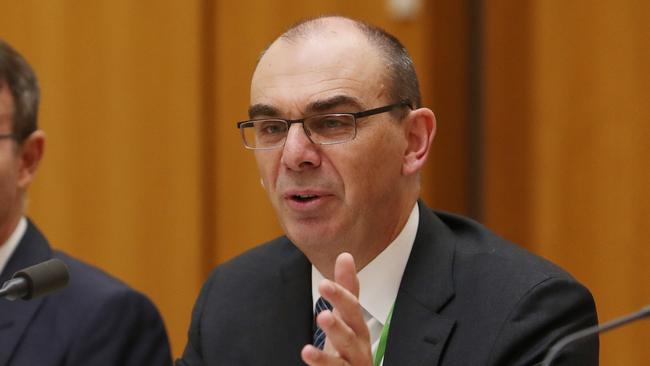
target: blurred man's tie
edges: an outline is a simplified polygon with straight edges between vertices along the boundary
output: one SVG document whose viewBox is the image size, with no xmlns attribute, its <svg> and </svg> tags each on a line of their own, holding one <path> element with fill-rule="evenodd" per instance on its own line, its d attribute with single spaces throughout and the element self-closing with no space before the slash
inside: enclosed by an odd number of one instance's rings
<svg viewBox="0 0 650 366">
<path fill-rule="evenodd" d="M 316 328 L 313 337 L 313 345 L 318 348 L 322 350 L 324 346 L 326 336 L 324 331 L 316 324 Z M 314 318 L 315 320 L 318 314 L 324 310 L 332 310 L 332 306 L 328 301 L 321 297 L 319 297 L 316 303 L 315 308 L 315 312 Z"/>
</svg>

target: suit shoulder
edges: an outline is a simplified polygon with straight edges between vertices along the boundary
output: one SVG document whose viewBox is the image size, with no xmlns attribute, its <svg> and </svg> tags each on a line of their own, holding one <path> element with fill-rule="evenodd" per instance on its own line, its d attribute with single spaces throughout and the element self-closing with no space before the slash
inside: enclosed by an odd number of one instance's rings
<svg viewBox="0 0 650 366">
<path fill-rule="evenodd" d="M 533 284 L 552 278 L 571 281 L 576 281 L 569 273 L 557 265 L 546 259 L 531 252 L 526 249 L 499 236 L 481 224 L 471 219 L 457 215 L 443 212 L 434 212 L 451 231 L 455 239 L 455 263 L 463 268 L 471 267 L 475 270 L 469 272 L 488 280 L 504 280 L 511 281 L 518 280 L 529 281 Z"/>
<path fill-rule="evenodd" d="M 64 261 L 68 268 L 70 276 L 70 280 L 67 287 L 53 296 L 69 298 L 70 302 L 80 306 L 93 307 L 101 303 L 108 301 L 115 302 L 113 301 L 137 302 L 141 303 L 148 308 L 155 309 L 155 307 L 145 295 L 135 290 L 120 280 L 97 267 L 84 262 L 69 255 L 56 249 L 53 256 Z"/>
<path fill-rule="evenodd" d="M 241 254 L 221 264 L 213 270 L 213 274 L 220 273 L 227 273 L 230 275 L 242 275 L 252 272 L 257 274 L 270 271 L 275 271 L 286 261 L 303 255 L 289 240 L 286 236 L 281 236 L 248 250 Z"/>
<path fill-rule="evenodd" d="M 264 291 L 270 284 L 276 284 L 286 276 L 302 275 L 308 271 L 310 264 L 302 252 L 286 237 L 282 236 L 251 249 L 219 265 L 213 269 L 203 286 L 202 293 L 216 293 L 241 294 L 244 289 L 254 292 Z"/>
</svg>

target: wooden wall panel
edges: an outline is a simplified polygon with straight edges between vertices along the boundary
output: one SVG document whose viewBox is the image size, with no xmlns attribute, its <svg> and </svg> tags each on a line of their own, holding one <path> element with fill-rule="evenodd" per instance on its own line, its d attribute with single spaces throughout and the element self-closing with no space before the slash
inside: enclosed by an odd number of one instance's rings
<svg viewBox="0 0 650 366">
<path fill-rule="evenodd" d="M 529 13 L 527 2 L 517 1 L 496 1 L 484 7 L 483 72 L 484 94 L 483 137 L 483 165 L 484 178 L 482 183 L 483 221 L 487 226 L 498 230 L 500 234 L 519 244 L 528 245 L 532 228 L 530 200 L 531 183 L 529 166 L 531 157 L 530 144 L 530 125 L 526 119 L 530 114 L 530 75 L 531 53 L 528 47 L 530 43 Z"/>
<path fill-rule="evenodd" d="M 202 259 L 201 212 L 200 128 L 202 99 L 199 70 L 202 49 L 199 43 L 199 1 L 169 2 L 120 0 L 92 2 L 72 1 L 2 1 L 0 16 L 0 34 L 29 60 L 39 76 L 42 90 L 41 126 L 47 134 L 45 159 L 29 195 L 28 213 L 44 231 L 54 246 L 101 267 L 149 295 L 159 307 L 165 319 L 176 355 L 185 343 L 187 326 L 192 305 L 204 276 L 201 264 Z"/>
<path fill-rule="evenodd" d="M 533 221 L 537 223 L 533 236 L 539 252 L 571 268 L 594 292 L 602 319 L 608 319 L 650 303 L 650 286 L 646 285 L 650 277 L 650 252 L 644 226 L 650 222 L 650 106 L 649 48 L 650 30 L 647 26 L 650 5 L 645 2 L 627 1 L 614 4 L 592 3 L 587 6 L 539 2 L 535 8 L 534 25 L 535 63 L 533 67 L 533 125 L 535 169 L 533 173 L 535 206 Z M 650 325 L 645 322 L 602 337 L 603 364 L 642 364 L 650 359 L 650 351 L 642 336 L 650 334 Z"/>
<path fill-rule="evenodd" d="M 593 291 L 602 321 L 633 311 L 650 302 L 649 270 L 650 254 L 645 228 L 650 220 L 650 124 L 650 79 L 648 71 L 650 29 L 646 26 L 650 8 L 647 2 L 633 1 L 612 2 L 500 1 L 487 11 L 486 44 L 487 104 L 491 110 L 486 115 L 486 130 L 491 131 L 486 143 L 486 220 L 499 231 L 524 243 L 528 248 L 564 266 Z M 650 357 L 647 341 L 650 325 L 645 321 L 605 335 L 601 339 L 601 360 L 603 365 L 644 365 Z M 520 181 L 518 189 L 510 191 L 506 188 L 512 185 L 510 172 Z M 525 24 L 525 30 L 520 33 L 517 24 Z"/>
<path fill-rule="evenodd" d="M 479 212 L 472 213 L 470 171 L 472 157 L 469 146 L 470 139 L 469 120 L 471 107 L 469 78 L 470 58 L 470 1 L 425 1 L 425 8 L 422 16 L 427 19 L 421 31 L 428 35 L 420 46 L 422 54 L 418 71 L 420 79 L 424 105 L 430 107 L 435 113 L 437 120 L 437 133 L 429 160 L 422 174 L 422 195 L 425 201 L 435 208 L 462 214 L 479 214 Z"/>
</svg>

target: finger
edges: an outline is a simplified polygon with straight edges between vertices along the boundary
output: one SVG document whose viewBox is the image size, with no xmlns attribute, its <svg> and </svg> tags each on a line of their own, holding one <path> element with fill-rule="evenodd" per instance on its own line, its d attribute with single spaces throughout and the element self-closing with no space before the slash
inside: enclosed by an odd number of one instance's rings
<svg viewBox="0 0 650 366">
<path fill-rule="evenodd" d="M 346 361 L 336 355 L 326 353 L 311 345 L 306 345 L 301 352 L 301 358 L 307 365 L 312 366 L 351 366 Z"/>
<path fill-rule="evenodd" d="M 357 299 L 359 296 L 359 281 L 357 275 L 356 266 L 352 255 L 348 253 L 341 253 L 336 259 L 334 271 L 334 281 L 340 284 L 353 294 Z"/>
<path fill-rule="evenodd" d="M 325 342 L 323 347 L 323 351 L 330 354 L 333 354 L 337 356 L 341 355 L 339 353 L 334 347 L 330 341 L 329 342 L 327 338 L 325 338 Z"/>
<path fill-rule="evenodd" d="M 335 350 L 334 355 L 339 355 L 353 365 L 368 365 L 371 360 L 371 356 L 369 340 L 360 337 L 342 320 L 340 316 L 329 311 L 322 311 L 316 319 L 318 326 L 326 333 L 326 353 L 332 354 L 331 349 Z"/>
<path fill-rule="evenodd" d="M 368 332 L 367 326 L 363 317 L 363 312 L 359 302 L 358 298 L 345 288 L 337 283 L 324 279 L 319 286 L 320 295 L 330 302 L 334 309 L 334 313 L 341 317 L 344 322 L 350 326 L 357 335 L 364 337 Z"/>
<path fill-rule="evenodd" d="M 337 315 L 330 311 L 323 311 L 317 316 L 316 321 L 319 327 L 325 332 L 326 338 L 324 352 L 337 355 L 341 354 L 340 350 L 350 349 L 356 341 L 356 335 L 352 329 Z"/>
</svg>

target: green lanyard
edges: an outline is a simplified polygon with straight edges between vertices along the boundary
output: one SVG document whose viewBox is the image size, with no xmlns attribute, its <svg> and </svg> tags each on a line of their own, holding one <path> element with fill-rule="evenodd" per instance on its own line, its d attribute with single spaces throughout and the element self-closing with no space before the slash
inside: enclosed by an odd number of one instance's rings
<svg viewBox="0 0 650 366">
<path fill-rule="evenodd" d="M 379 366 L 381 363 L 385 352 L 388 334 L 394 306 L 394 303 L 390 310 L 385 323 L 382 329 L 379 343 L 374 358 L 373 366 Z"/>
</svg>

